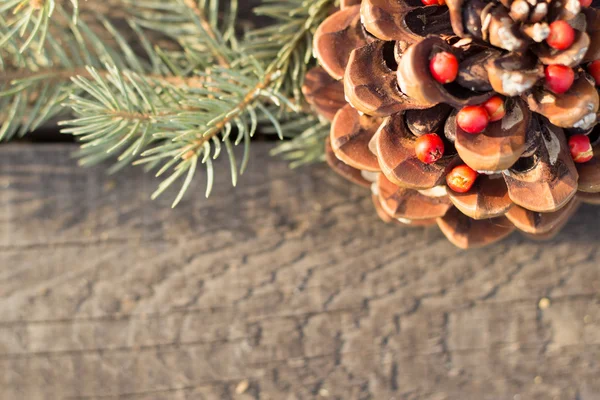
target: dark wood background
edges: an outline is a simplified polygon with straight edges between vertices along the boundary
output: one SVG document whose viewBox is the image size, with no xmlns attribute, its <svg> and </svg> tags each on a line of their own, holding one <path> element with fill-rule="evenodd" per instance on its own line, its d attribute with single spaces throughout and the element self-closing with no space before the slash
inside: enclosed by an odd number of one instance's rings
<svg viewBox="0 0 600 400">
<path fill-rule="evenodd" d="M 268 156 L 269 144 L 255 143 L 250 168 L 237 189 L 231 189 L 226 165 L 220 165 L 213 197 L 204 200 L 204 180 L 200 175 L 182 204 L 172 211 L 173 190 L 155 202 L 148 200 L 157 181 L 133 168 L 117 177 L 106 177 L 104 168 L 80 169 L 71 157 L 72 145 L 13 144 L 0 146 L 0 400 L 66 399 L 205 400 L 300 400 L 305 399 L 382 400 L 600 400 L 600 268 L 598 244 L 600 208 L 583 207 L 559 237 L 548 243 L 535 243 L 516 234 L 500 244 L 485 249 L 465 252 L 452 247 L 435 228 L 404 229 L 379 222 L 366 191 L 347 183 L 321 165 L 290 172 L 284 163 Z M 259 0 L 248 0 L 241 5 L 245 15 Z M 58 138 L 46 130 L 35 139 Z"/>
<path fill-rule="evenodd" d="M 81 169 L 71 157 L 71 145 L 10 145 L 0 146 L 0 399 L 17 399 L 220 399 L 527 400 L 600 400 L 600 274 L 598 241 L 600 208 L 584 207 L 559 237 L 548 243 L 536 243 L 516 235 L 488 249 L 464 252 L 451 246 L 436 229 L 405 229 L 380 223 L 373 211 L 367 191 L 347 183 L 321 165 L 291 172 L 283 162 L 267 157 L 268 144 L 255 144 L 251 165 L 236 191 L 230 187 L 226 165 L 220 165 L 213 197 L 203 199 L 203 179 L 200 175 L 181 206 L 171 211 L 172 191 L 154 203 L 148 199 L 157 182 L 134 168 L 117 177 L 105 177 L 103 168 Z"/>
</svg>

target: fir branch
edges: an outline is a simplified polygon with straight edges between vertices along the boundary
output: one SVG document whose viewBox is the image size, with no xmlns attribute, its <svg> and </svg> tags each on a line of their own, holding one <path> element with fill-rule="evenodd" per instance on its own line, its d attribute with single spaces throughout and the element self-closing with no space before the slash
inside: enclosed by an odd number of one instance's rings
<svg viewBox="0 0 600 400">
<path fill-rule="evenodd" d="M 152 198 L 157 197 L 180 178 L 186 176 L 173 207 L 181 200 L 199 166 L 205 165 L 208 173 L 207 196 L 211 193 L 214 172 L 211 160 L 220 156 L 223 143 L 230 161 L 232 182 L 236 186 L 238 176 L 244 173 L 249 157 L 250 139 L 257 130 L 259 113 L 269 119 L 281 137 L 283 133 L 276 118 L 262 103 L 270 103 L 293 107 L 286 98 L 268 88 L 278 77 L 278 73 L 267 75 L 247 71 L 243 72 L 219 67 L 207 73 L 199 73 L 197 77 L 205 82 L 203 88 L 181 88 L 164 82 L 150 82 L 142 75 L 127 72 L 123 73 L 113 66 L 106 66 L 110 74 L 105 78 L 92 68 L 88 72 L 93 78 L 76 77 L 73 81 L 84 93 L 70 96 L 69 105 L 78 118 L 61 124 L 68 126 L 63 132 L 78 136 L 83 144 L 79 153 L 82 165 L 90 165 L 117 156 L 118 161 L 112 170 L 117 170 L 137 159 L 134 164 L 147 164 L 151 168 L 160 167 L 155 176 L 161 176 L 172 169 L 172 174 L 161 183 Z M 244 156 L 240 165 L 236 161 L 233 146 L 244 144 Z M 235 140 L 229 139 L 235 128 L 237 136 Z M 154 147 L 139 153 L 153 143 Z"/>
<path fill-rule="evenodd" d="M 304 102 L 301 90 L 305 75 L 311 66 L 313 50 L 312 46 L 314 33 L 323 20 L 328 16 L 332 7 L 340 1 L 326 0 L 311 1 L 303 0 L 263 0 L 263 5 L 255 9 L 255 14 L 271 17 L 276 23 L 264 28 L 249 32 L 246 36 L 244 50 L 250 52 L 267 65 L 266 71 L 277 70 L 282 71 L 282 78 L 274 89 L 292 96 L 297 104 Z M 290 167 L 295 168 L 308 164 L 324 161 L 324 140 L 329 135 L 330 123 L 310 114 L 301 113 L 297 114 L 284 113 L 279 116 L 282 120 L 281 127 L 289 140 L 276 147 L 271 153 L 290 161 Z"/>
<path fill-rule="evenodd" d="M 62 23 L 69 14 L 58 4 L 53 12 L 59 19 L 50 21 L 50 28 L 40 54 L 28 47 L 22 54 L 19 50 L 24 39 L 17 36 L 10 37 L 7 47 L 0 50 L 0 118 L 4 120 L 0 130 L 0 140 L 7 140 L 16 135 L 21 136 L 67 110 L 62 105 L 70 94 L 78 94 L 81 89 L 74 85 L 71 78 L 79 75 L 90 78 L 88 67 L 94 67 L 100 76 L 107 76 L 108 72 L 103 65 L 113 65 L 123 71 L 128 70 L 144 75 L 153 80 L 163 79 L 169 83 L 184 85 L 188 84 L 199 85 L 196 78 L 189 77 L 191 69 L 183 54 L 166 54 L 153 49 L 148 38 L 134 22 L 129 25 L 146 53 L 139 55 L 130 46 L 120 32 L 107 20 L 101 16 L 96 16 L 97 26 L 94 30 L 80 18 L 76 23 L 68 19 L 66 26 Z M 111 48 L 106 42 L 103 38 L 109 35 L 113 38 Z"/>
<path fill-rule="evenodd" d="M 248 32 L 243 47 L 243 51 L 250 54 L 264 64 L 266 72 L 281 71 L 283 77 L 276 83 L 276 89 L 281 91 L 294 98 L 298 104 L 302 101 L 301 87 L 306 73 L 312 61 L 312 36 L 322 21 L 326 18 L 334 4 L 335 0 L 263 0 L 263 5 L 254 9 L 257 15 L 271 17 L 274 23 L 266 27 Z"/>
<path fill-rule="evenodd" d="M 330 135 L 330 123 L 312 114 L 296 113 L 282 116 L 281 128 L 288 140 L 283 142 L 271 151 L 271 155 L 281 157 L 285 160 L 290 161 L 290 168 L 297 168 L 306 165 L 325 161 L 325 153 L 324 146 L 325 139 Z M 275 133 L 269 130 L 265 130 L 265 133 Z"/>
<path fill-rule="evenodd" d="M 154 135 L 165 140 L 142 156 L 135 164 L 165 162 L 157 175 L 161 175 L 173 167 L 174 173 L 162 183 L 154 196 L 158 195 L 184 174 L 188 176 L 175 202 L 180 200 L 198 164 L 206 164 L 208 173 L 207 196 L 211 191 L 212 174 L 211 153 L 214 145 L 216 157 L 220 154 L 219 140 L 228 144 L 233 125 L 237 126 L 238 136 L 235 143 L 245 142 L 244 159 L 247 160 L 250 138 L 256 130 L 258 112 L 263 114 L 280 136 L 284 135 L 275 113 L 264 106 L 265 100 L 278 104 L 286 103 L 288 108 L 294 108 L 281 91 L 284 86 L 299 86 L 303 76 L 305 65 L 312 53 L 311 45 L 313 32 L 326 14 L 333 0 L 320 0 L 312 3 L 294 0 L 288 3 L 273 2 L 263 10 L 266 15 L 275 16 L 274 9 L 278 8 L 279 17 L 286 10 L 293 22 L 267 43 L 261 43 L 269 49 L 275 44 L 283 48 L 266 64 L 257 63 L 254 55 L 259 45 L 257 41 L 240 49 L 232 35 L 232 23 L 223 32 L 209 28 L 216 26 L 218 5 L 216 0 L 202 1 L 182 0 L 172 2 L 169 7 L 152 2 L 135 2 L 138 23 L 147 28 L 156 29 L 172 37 L 177 38 L 192 58 L 202 59 L 206 48 L 214 58 L 198 64 L 209 66 L 203 73 L 208 90 L 196 99 L 181 101 L 179 105 L 186 104 L 191 110 L 182 110 L 169 117 L 171 123 L 181 125 L 176 129 Z M 238 174 L 243 173 L 246 161 L 238 168 L 231 152 L 232 181 L 235 186 Z M 314 151 L 303 160 L 318 157 Z M 300 91 L 295 89 L 296 101 L 300 101 Z M 164 18 L 172 23 L 157 23 Z M 221 64 L 221 68 L 210 68 L 216 63 Z M 206 18 L 206 9 L 212 17 Z"/>
<path fill-rule="evenodd" d="M 190 59 L 196 60 L 196 68 L 204 70 L 213 66 L 230 67 L 233 60 L 237 58 L 237 40 L 235 34 L 235 25 L 238 5 L 236 0 L 231 0 L 225 16 L 220 17 L 220 0 L 170 0 L 162 2 L 151 0 L 122 0 L 130 6 L 130 11 L 135 18 L 136 23 L 145 28 L 159 32 L 177 41 L 182 48 L 190 55 Z"/>
<path fill-rule="evenodd" d="M 69 99 L 69 105 L 78 118 L 61 122 L 60 125 L 69 125 L 62 132 L 75 135 L 82 144 L 81 148 L 77 154 L 80 158 L 80 165 L 87 166 L 96 164 L 110 158 L 117 157 L 117 163 L 111 168 L 111 172 L 115 172 L 129 164 L 150 144 L 156 141 L 153 134 L 169 127 L 164 126 L 161 119 L 173 114 L 171 101 L 180 97 L 175 87 L 165 83 L 153 82 L 136 73 L 128 71 L 121 73 L 115 66 L 106 65 L 107 76 L 103 76 L 91 67 L 86 70 L 91 78 L 80 76 L 73 78 L 73 82 L 80 90 L 80 94 L 72 94 Z"/>
<path fill-rule="evenodd" d="M 206 17 L 204 8 L 201 8 L 195 0 L 184 0 L 185 6 L 189 8 L 192 12 L 198 19 L 203 31 L 205 32 L 212 41 L 217 41 L 217 35 Z M 230 67 L 230 63 L 222 54 L 211 47 L 210 49 L 221 67 L 228 68 Z"/>
<path fill-rule="evenodd" d="M 160 160 L 165 163 L 156 175 L 161 175 L 173 166 L 174 173 L 163 182 L 153 196 L 158 196 L 178 178 L 187 172 L 188 177 L 192 175 L 198 163 L 206 165 L 208 177 L 206 196 L 209 196 L 212 189 L 213 173 L 211 157 L 215 160 L 221 153 L 221 142 L 225 144 L 231 167 L 232 184 L 236 186 L 238 177 L 243 174 L 249 159 L 250 139 L 256 131 L 258 124 L 258 114 L 264 115 L 271 123 L 281 138 L 283 134 L 276 118 L 262 103 L 271 102 L 277 105 L 284 104 L 288 107 L 292 107 L 285 97 L 268 89 L 279 76 L 278 72 L 259 78 L 250 74 L 243 74 L 235 70 L 218 68 L 210 73 L 211 80 L 207 82 L 206 89 L 197 92 L 179 105 L 188 108 L 169 118 L 170 122 L 178 126 L 177 130 L 167 131 L 156 136 L 166 141 L 156 147 L 145 152 L 136 164 L 142 164 Z M 231 147 L 244 143 L 244 153 L 242 162 L 238 165 Z M 178 203 L 189 185 L 189 178 L 184 183 L 173 205 Z M 237 137 L 232 143 L 230 136 L 235 128 Z"/>
<path fill-rule="evenodd" d="M 275 27 L 249 35 L 249 41 L 242 47 L 235 36 L 236 1 L 231 2 L 233 9 L 221 11 L 218 0 L 122 0 L 133 17 L 129 26 L 137 35 L 143 52 L 132 48 L 119 30 L 102 17 L 98 17 L 102 28 L 112 39 L 110 45 L 80 19 L 70 21 L 68 12 L 58 4 L 54 12 L 60 23 L 51 18 L 47 36 L 37 56 L 29 47 L 20 53 L 25 38 L 12 34 L 0 52 L 0 70 L 5 74 L 0 80 L 0 108 L 7 110 L 0 138 L 11 138 L 18 130 L 20 135 L 51 117 L 68 109 L 75 117 L 61 123 L 64 132 L 76 136 L 81 145 L 78 155 L 81 165 L 92 165 L 108 159 L 117 160 L 110 171 L 114 172 L 130 164 L 143 164 L 149 169 L 156 169 L 156 176 L 170 175 L 159 186 L 153 197 L 157 196 L 181 178 L 183 183 L 173 205 L 180 201 L 200 166 L 207 170 L 207 197 L 211 191 L 214 173 L 212 160 L 225 153 L 229 159 L 233 186 L 244 171 L 249 158 L 250 140 L 261 121 L 267 121 L 279 136 L 296 136 L 295 141 L 278 149 L 297 164 L 318 159 L 317 145 L 325 128 L 315 117 L 303 116 L 292 120 L 283 118 L 282 110 L 293 111 L 300 100 L 299 89 L 311 50 L 312 35 L 334 0 L 292 0 L 288 2 L 266 0 L 262 13 L 279 19 Z M 165 34 L 181 48 L 167 53 L 153 45 L 144 32 L 149 29 Z M 242 161 L 238 163 L 233 148 L 243 144 L 244 152 Z M 8 31 L 0 26 L 0 38 Z M 301 134 L 292 128 L 305 127 Z M 287 100 L 290 94 L 296 97 L 294 101 Z M 18 126 L 29 115 L 31 119 Z"/>
<path fill-rule="evenodd" d="M 38 52 L 41 52 L 47 35 L 49 30 L 50 21 L 54 14 L 57 4 L 56 0 L 6 0 L 4 4 L 0 5 L 0 12 L 6 29 L 0 36 L 0 49 L 4 47 L 12 38 L 17 36 L 24 40 L 19 48 L 21 54 L 34 44 L 38 48 Z M 72 15 L 73 23 L 76 23 L 79 11 L 79 5 L 78 0 L 69 0 L 72 10 Z"/>
<path fill-rule="evenodd" d="M 15 84 L 20 81 L 29 80 L 44 80 L 46 83 L 67 81 L 75 77 L 92 78 L 90 71 L 87 67 L 79 67 L 71 69 L 54 69 L 50 68 L 36 71 L 34 72 L 25 70 L 11 71 L 7 72 L 0 76 L 0 84 Z M 204 84 L 204 80 L 195 76 L 163 75 L 155 74 L 145 74 L 145 76 L 152 81 L 157 81 L 171 84 L 178 87 L 201 88 Z M 110 72 L 106 69 L 96 70 L 97 74 L 103 77 L 107 77 Z"/>
</svg>

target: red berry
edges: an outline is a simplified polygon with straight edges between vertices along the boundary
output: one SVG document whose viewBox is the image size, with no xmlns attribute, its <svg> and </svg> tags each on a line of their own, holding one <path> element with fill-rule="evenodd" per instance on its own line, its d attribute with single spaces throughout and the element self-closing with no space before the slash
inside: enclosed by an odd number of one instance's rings
<svg viewBox="0 0 600 400">
<path fill-rule="evenodd" d="M 550 33 L 546 40 L 546 41 L 550 47 L 560 50 L 564 50 L 569 48 L 573 43 L 575 39 L 575 31 L 566 21 L 562 20 L 558 20 L 550 23 Z"/>
<path fill-rule="evenodd" d="M 505 101 L 499 96 L 494 96 L 484 103 L 483 105 L 488 113 L 490 122 L 495 122 L 503 119 L 506 114 Z"/>
<path fill-rule="evenodd" d="M 490 121 L 488 113 L 485 107 L 480 105 L 481 106 L 466 106 L 458 112 L 456 119 L 457 125 L 464 131 L 471 134 L 478 134 L 484 131 L 487 127 Z"/>
<path fill-rule="evenodd" d="M 445 5 L 446 3 L 446 1 L 444 0 L 422 0 L 422 3 L 425 5 Z"/>
<path fill-rule="evenodd" d="M 592 76 L 594 79 L 596 83 L 596 85 L 600 86 L 600 60 L 594 60 L 588 67 L 588 71 Z"/>
<path fill-rule="evenodd" d="M 444 144 L 441 138 L 437 134 L 433 133 L 429 133 L 419 137 L 416 141 L 416 145 L 415 149 L 417 157 L 419 160 L 426 164 L 431 164 L 436 162 L 443 156 L 444 152 Z"/>
<path fill-rule="evenodd" d="M 592 0 L 579 0 L 581 7 L 586 8 L 584 7 L 588 7 L 592 4 Z"/>
<path fill-rule="evenodd" d="M 561 94 L 567 92 L 573 84 L 575 77 L 574 71 L 569 67 L 562 65 L 548 65 L 545 70 L 545 74 L 546 86 L 552 91 L 557 94 Z"/>
<path fill-rule="evenodd" d="M 432 75 L 439 83 L 446 84 L 454 81 L 458 74 L 459 65 L 456 57 L 452 54 L 448 52 L 439 52 L 433 56 L 430 62 L 430 71 Z"/>
<path fill-rule="evenodd" d="M 471 189 L 475 182 L 478 176 L 478 173 L 466 165 L 464 164 L 456 167 L 446 176 L 447 185 L 454 191 L 459 193 L 463 193 L 467 192 Z"/>
<path fill-rule="evenodd" d="M 574 135 L 569 138 L 569 144 L 570 150 L 573 160 L 577 163 L 584 163 L 588 161 L 593 158 L 593 149 L 591 145 L 590 141 L 588 137 L 584 135 L 578 134 L 579 135 Z"/>
</svg>

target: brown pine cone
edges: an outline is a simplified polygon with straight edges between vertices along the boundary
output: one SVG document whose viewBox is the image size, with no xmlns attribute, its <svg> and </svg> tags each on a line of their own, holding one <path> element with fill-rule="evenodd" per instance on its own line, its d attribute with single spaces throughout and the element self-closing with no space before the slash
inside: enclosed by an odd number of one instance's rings
<svg viewBox="0 0 600 400">
<path fill-rule="evenodd" d="M 552 237 L 566 222 L 581 202 L 600 204 L 600 128 L 597 124 L 600 99 L 595 81 L 587 72 L 588 63 L 600 59 L 600 1 L 585 8 L 576 0 L 447 0 L 447 5 L 423 6 L 419 0 L 356 0 L 342 2 L 341 8 L 324 21 L 315 34 L 314 51 L 321 66 L 309 71 L 304 89 L 307 100 L 317 112 L 332 121 L 331 135 L 326 147 L 327 159 L 332 168 L 353 182 L 370 187 L 377 212 L 387 222 L 419 226 L 437 223 L 444 234 L 456 245 L 463 248 L 482 246 L 503 238 L 516 229 L 538 238 Z M 464 107 L 481 105 L 493 97 L 501 97 L 506 113 L 502 119 L 491 123 L 479 134 L 468 133 L 457 122 L 457 115 Z M 431 58 L 440 52 L 451 53 L 458 62 L 458 74 L 452 82 L 443 84 L 433 76 L 430 67 Z M 435 132 L 444 142 L 444 155 L 434 163 L 425 163 L 418 158 L 415 150 L 417 138 Z M 447 186 L 447 174 L 462 163 L 479 173 L 476 181 L 466 193 L 460 193 Z M 548 65 L 560 65 L 571 68 L 574 79 L 569 89 L 559 94 L 544 75 Z M 587 162 L 575 163 L 569 147 L 570 137 L 585 134 L 593 146 L 593 157 Z M 561 51 L 549 45 L 551 26 L 557 20 L 574 28 L 574 37 Z"/>
</svg>

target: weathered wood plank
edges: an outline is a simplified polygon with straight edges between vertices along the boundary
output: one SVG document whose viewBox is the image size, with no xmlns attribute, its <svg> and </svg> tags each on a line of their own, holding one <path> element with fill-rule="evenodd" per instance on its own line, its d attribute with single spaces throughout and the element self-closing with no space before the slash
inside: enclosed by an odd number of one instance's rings
<svg viewBox="0 0 600 400">
<path fill-rule="evenodd" d="M 157 182 L 133 169 L 113 178 L 104 176 L 101 169 L 78 169 L 70 158 L 71 146 L 5 146 L 0 149 L 0 378 L 0 399 L 76 399 L 338 399 L 595 400 L 600 398 L 600 274 L 597 232 L 600 208 L 584 207 L 558 238 L 549 243 L 534 243 L 516 235 L 489 249 L 465 252 L 453 248 L 436 229 L 404 229 L 379 223 L 364 190 L 346 183 L 322 166 L 292 172 L 281 162 L 267 158 L 268 145 L 256 144 L 251 167 L 236 190 L 229 187 L 227 172 L 219 173 L 213 197 L 204 200 L 202 177 L 196 182 L 182 205 L 173 211 L 169 207 L 174 191 L 154 203 L 147 199 Z"/>
</svg>

